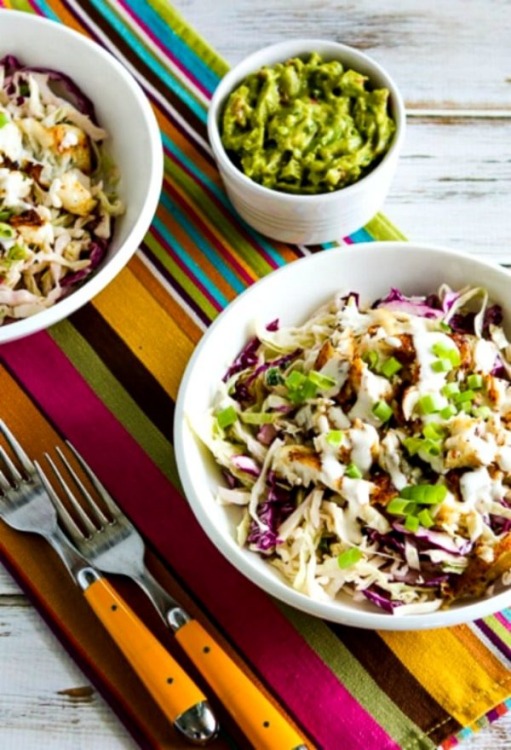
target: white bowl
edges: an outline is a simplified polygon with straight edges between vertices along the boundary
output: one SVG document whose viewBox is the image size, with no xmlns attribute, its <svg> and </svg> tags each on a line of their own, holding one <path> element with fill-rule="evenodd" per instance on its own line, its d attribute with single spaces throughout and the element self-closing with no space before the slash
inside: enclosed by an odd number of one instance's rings
<svg viewBox="0 0 511 750">
<path fill-rule="evenodd" d="M 137 249 L 145 234 L 154 215 L 160 194 L 163 174 L 163 156 L 160 133 L 153 111 L 143 91 L 128 70 L 109 53 L 83 35 L 55 22 L 23 12 L 0 10 L 1 35 L 0 40 L 0 55 L 13 54 L 24 64 L 52 68 L 67 74 L 94 103 L 98 122 L 110 134 L 105 146 L 121 173 L 119 193 L 126 207 L 125 214 L 115 220 L 115 230 L 107 255 L 97 272 L 81 286 L 51 307 L 28 318 L 0 326 L 0 343 L 14 340 L 43 329 L 68 316 L 101 291 L 122 269 Z"/>
<path fill-rule="evenodd" d="M 230 200 L 240 215 L 252 227 L 271 238 L 290 243 L 313 244 L 331 241 L 345 237 L 366 224 L 381 209 L 395 172 L 405 133 L 405 109 L 401 95 L 395 83 L 379 64 L 363 53 L 345 45 L 323 40 L 308 39 L 282 42 L 263 49 L 249 56 L 236 66 L 222 79 L 213 96 L 208 113 L 208 135 L 217 164 Z M 315 195 L 302 195 L 288 194 L 261 186 L 243 174 L 230 159 L 222 145 L 219 128 L 224 105 L 231 91 L 248 75 L 258 70 L 264 65 L 272 65 L 292 57 L 304 55 L 316 51 L 325 59 L 339 59 L 344 65 L 368 76 L 373 88 L 386 87 L 390 92 L 390 111 L 396 123 L 396 131 L 389 149 L 379 164 L 360 180 L 351 185 L 333 192 Z"/>
<path fill-rule="evenodd" d="M 361 304 L 370 303 L 387 293 L 391 287 L 397 287 L 407 295 L 435 292 L 443 281 L 456 289 L 468 284 L 486 286 L 492 299 L 504 307 L 506 328 L 511 330 L 511 307 L 509 303 L 511 273 L 474 257 L 447 249 L 409 243 L 374 242 L 326 251 L 296 261 L 268 275 L 239 296 L 215 321 L 199 343 L 187 367 L 179 391 L 175 415 L 175 441 L 178 470 L 187 498 L 198 521 L 213 543 L 240 572 L 271 595 L 296 608 L 325 619 L 354 626 L 375 629 L 410 630 L 449 626 L 482 617 L 511 604 L 511 590 L 474 601 L 457 602 L 449 609 L 426 614 L 404 615 L 383 613 L 368 603 L 356 603 L 347 595 L 328 603 L 317 601 L 291 588 L 276 570 L 257 554 L 238 546 L 234 532 L 236 509 L 223 507 L 215 501 L 217 486 L 225 483 L 215 463 L 191 430 L 190 425 L 210 407 L 215 392 L 227 368 L 253 332 L 254 317 L 265 323 L 279 318 L 283 325 L 302 323 L 316 309 L 340 290 L 361 292 Z"/>
</svg>

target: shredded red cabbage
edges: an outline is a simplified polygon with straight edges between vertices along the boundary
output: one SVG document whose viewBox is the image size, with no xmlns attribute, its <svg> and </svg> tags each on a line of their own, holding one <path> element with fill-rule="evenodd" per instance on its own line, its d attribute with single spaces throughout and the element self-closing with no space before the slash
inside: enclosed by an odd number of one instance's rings
<svg viewBox="0 0 511 750">
<path fill-rule="evenodd" d="M 12 84 L 12 76 L 16 73 L 29 73 L 33 72 L 47 74 L 49 81 L 61 86 L 66 96 L 75 107 L 83 114 L 87 116 L 97 125 L 97 122 L 93 103 L 84 93 L 70 77 L 60 71 L 40 66 L 25 66 L 13 55 L 6 55 L 0 61 L 0 65 L 4 67 L 6 72 L 5 78 L 7 86 Z"/>
<path fill-rule="evenodd" d="M 90 243 L 89 248 L 90 252 L 89 257 L 89 266 L 74 273 L 71 273 L 65 276 L 61 281 L 61 286 L 66 287 L 77 284 L 78 282 L 82 281 L 94 271 L 102 261 L 106 254 L 107 248 L 107 244 L 104 240 L 96 239 Z"/>
<path fill-rule="evenodd" d="M 391 310 L 400 311 L 422 317 L 434 319 L 435 318 L 442 318 L 444 314 L 443 310 L 433 306 L 434 300 L 423 297 L 407 297 L 399 290 L 393 287 L 387 296 L 377 301 L 373 306 L 375 308 L 384 307 Z"/>
<path fill-rule="evenodd" d="M 248 543 L 255 546 L 257 550 L 265 554 L 270 554 L 278 543 L 278 537 L 277 530 L 284 521 L 295 509 L 295 505 L 292 499 L 291 491 L 278 483 L 274 472 L 269 472 L 267 478 L 268 492 L 265 500 L 258 508 L 258 518 L 266 528 L 262 528 L 256 521 L 252 521 L 247 539 Z"/>
<path fill-rule="evenodd" d="M 402 602 L 392 601 L 386 593 L 376 589 L 375 587 L 365 589 L 361 592 L 368 600 L 388 613 L 393 613 L 394 609 L 402 605 Z"/>
<path fill-rule="evenodd" d="M 252 337 L 241 351 L 228 369 L 223 378 L 223 382 L 226 382 L 229 378 L 245 369 L 246 369 L 257 364 L 258 360 L 257 351 L 261 343 L 257 337 Z"/>
</svg>

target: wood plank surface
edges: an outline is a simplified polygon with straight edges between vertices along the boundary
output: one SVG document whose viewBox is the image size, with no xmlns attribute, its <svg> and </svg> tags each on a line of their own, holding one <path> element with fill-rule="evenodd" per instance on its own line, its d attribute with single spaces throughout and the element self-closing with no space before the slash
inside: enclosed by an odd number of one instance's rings
<svg viewBox="0 0 511 750">
<path fill-rule="evenodd" d="M 231 65 L 262 46 L 285 39 L 309 37 L 331 39 L 363 49 L 387 68 L 402 90 L 409 115 L 407 136 L 398 171 L 383 210 L 410 239 L 466 249 L 498 262 L 511 264 L 511 1 L 505 0 L 401 0 L 342 2 L 330 0 L 175 0 L 174 6 Z M 0 750 L 130 750 L 136 747 L 118 721 L 63 650 L 7 573 L 0 570 Z M 510 750 L 511 746 L 511 714 L 462 744 L 463 750 Z"/>
</svg>

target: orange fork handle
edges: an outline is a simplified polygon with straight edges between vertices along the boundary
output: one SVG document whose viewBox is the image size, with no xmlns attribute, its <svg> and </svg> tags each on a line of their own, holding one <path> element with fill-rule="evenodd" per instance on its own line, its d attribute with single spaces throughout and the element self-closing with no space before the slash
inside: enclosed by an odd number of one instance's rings
<svg viewBox="0 0 511 750">
<path fill-rule="evenodd" d="M 99 578 L 84 590 L 84 595 L 90 605 L 158 705 L 173 724 L 180 715 L 197 704 L 207 699 L 187 674 L 104 578 Z"/>
<path fill-rule="evenodd" d="M 178 629 L 175 635 L 180 644 L 249 740 L 257 750 L 291 750 L 310 747 L 281 713 L 222 648 L 218 645 L 197 620 L 192 619 Z"/>
</svg>

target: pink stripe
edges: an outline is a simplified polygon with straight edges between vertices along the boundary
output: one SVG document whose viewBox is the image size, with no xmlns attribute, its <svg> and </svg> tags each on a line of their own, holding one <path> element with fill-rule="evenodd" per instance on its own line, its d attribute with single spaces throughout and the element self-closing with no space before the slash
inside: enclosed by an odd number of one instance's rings
<svg viewBox="0 0 511 750">
<path fill-rule="evenodd" d="M 211 612 L 255 668 L 294 714 L 321 750 L 365 750 L 372 747 L 381 750 L 400 750 L 398 746 L 354 699 L 279 611 L 270 598 L 238 573 L 211 544 L 196 522 L 188 505 L 139 446 L 94 393 L 47 333 L 43 332 L 2 347 L 3 360 L 40 406 L 49 419 L 76 445 L 100 476 L 106 478 L 110 489 L 141 530 Z"/>
<path fill-rule="evenodd" d="M 502 612 L 498 612 L 494 615 L 496 620 L 501 624 L 508 630 L 511 632 L 511 622 Z"/>
<path fill-rule="evenodd" d="M 206 87 L 189 71 L 185 68 L 179 60 L 171 53 L 170 49 L 166 48 L 158 38 L 139 16 L 138 17 L 124 0 L 118 0 L 118 2 L 126 11 L 140 28 L 142 28 L 146 34 L 165 56 L 172 61 L 174 65 L 178 68 L 185 78 L 189 79 L 198 90 L 199 90 L 209 99 L 211 95 Z"/>
</svg>

